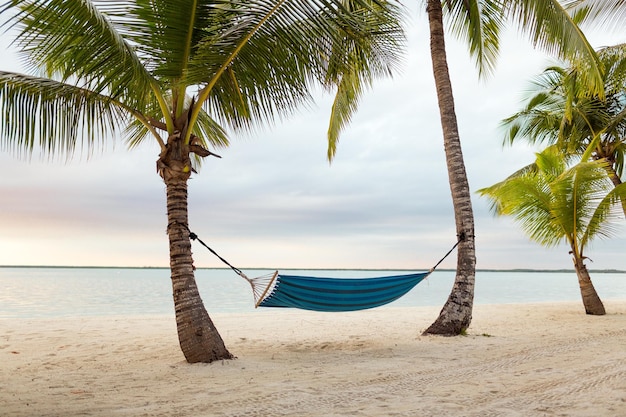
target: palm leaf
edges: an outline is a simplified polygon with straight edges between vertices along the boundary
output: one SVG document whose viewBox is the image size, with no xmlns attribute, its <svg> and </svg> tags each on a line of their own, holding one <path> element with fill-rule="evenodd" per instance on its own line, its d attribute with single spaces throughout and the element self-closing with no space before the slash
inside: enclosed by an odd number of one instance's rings
<svg viewBox="0 0 626 417">
<path fill-rule="evenodd" d="M 302 62 L 302 56 L 316 53 L 307 46 L 305 50 L 303 45 L 294 45 L 289 48 L 283 47 L 270 37 L 264 37 L 259 35 L 250 40 L 233 61 L 224 74 L 216 80 L 207 98 L 206 107 L 207 111 L 223 123 L 229 124 L 233 129 L 248 129 L 255 124 L 271 122 L 279 115 L 287 115 L 300 103 L 309 102 L 313 99 L 310 94 L 312 78 L 307 74 L 306 64 Z M 224 59 L 224 57 L 212 58 L 211 49 L 205 49 L 195 58 L 209 63 L 211 59 Z M 207 67 L 206 72 L 198 75 L 214 74 L 220 69 Z"/>
<path fill-rule="evenodd" d="M 195 135 L 197 143 L 206 149 L 211 147 L 218 148 L 228 147 L 229 142 L 227 133 L 222 126 L 210 117 L 205 111 L 201 111 L 197 121 L 191 131 Z M 138 119 L 134 119 L 126 128 L 125 134 L 125 138 L 129 148 L 134 148 L 140 145 L 151 133 L 147 126 Z M 187 104 L 191 101 L 191 97 L 187 97 Z"/>
<path fill-rule="evenodd" d="M 474 57 L 479 71 L 479 75 L 492 73 L 499 55 L 499 44 L 500 34 L 505 25 L 506 17 L 500 1 L 486 0 L 479 0 L 475 1 L 445 1 L 443 5 L 453 34 L 468 43 L 470 55 Z"/>
<path fill-rule="evenodd" d="M 527 100 L 526 106 L 519 112 L 503 120 L 499 125 L 506 130 L 505 142 L 510 144 L 521 138 L 528 140 L 532 144 L 545 142 L 550 143 L 556 142 L 559 136 L 566 104 L 565 97 L 560 87 L 563 79 L 566 75 L 564 69 L 557 67 L 549 67 L 532 81 Z"/>
<path fill-rule="evenodd" d="M 586 82 L 590 89 L 598 94 L 603 94 L 602 67 L 594 50 L 577 24 L 577 19 L 573 10 L 574 17 L 568 13 L 572 10 L 565 9 L 569 4 L 562 5 L 558 0 L 511 0 L 506 2 L 507 12 L 522 32 L 529 36 L 534 45 L 556 57 L 574 62 L 584 62 L 588 68 Z"/>
<path fill-rule="evenodd" d="M 530 238 L 545 246 L 555 246 L 562 240 L 565 235 L 559 223 L 554 222 L 552 208 L 552 197 L 548 184 L 541 175 L 528 175 L 512 180 L 504 189 L 502 198 L 506 200 L 504 214 L 511 215 L 520 225 Z"/>
<path fill-rule="evenodd" d="M 234 129 L 248 129 L 256 123 L 272 121 L 278 116 L 289 114 L 300 103 L 309 102 L 312 83 L 318 82 L 329 88 L 341 85 L 337 103 L 343 110 L 333 114 L 339 118 L 331 129 L 338 132 L 345 124 L 356 107 L 362 86 L 370 86 L 372 78 L 389 75 L 398 59 L 404 35 L 397 22 L 400 9 L 386 2 L 351 1 L 338 7 L 336 2 L 301 1 L 279 2 L 280 7 L 274 7 L 276 3 L 259 2 L 237 11 L 238 17 L 229 30 L 208 35 L 200 44 L 189 70 L 189 79 L 207 85 L 202 90 L 207 92 L 207 110 L 223 123 L 229 123 Z M 353 104 L 344 106 L 347 100 L 355 100 Z"/>
<path fill-rule="evenodd" d="M 36 69 L 42 69 L 47 77 L 59 76 L 61 81 L 72 83 L 99 94 L 107 95 L 131 108 L 141 111 L 145 105 L 144 96 L 136 91 L 150 91 L 153 80 L 131 45 L 118 32 L 111 20 L 99 7 L 115 15 L 124 13 L 124 19 L 132 19 L 132 3 L 114 2 L 96 2 L 76 0 L 11 0 L 4 5 L 18 11 L 10 20 L 19 31 L 15 41 L 21 52 L 28 55 L 28 62 Z"/>
<path fill-rule="evenodd" d="M 508 215 L 513 217 L 530 237 L 542 244 L 549 246 L 555 245 L 562 239 L 564 235 L 558 224 L 554 222 L 551 209 L 552 203 L 552 197 L 547 177 L 539 170 L 539 165 L 535 164 L 532 169 L 527 170 L 515 176 L 511 176 L 505 180 L 490 187 L 484 188 L 478 191 L 481 195 L 488 197 L 496 215 Z"/>
<path fill-rule="evenodd" d="M 510 143 L 522 137 L 532 143 L 544 142 L 558 145 L 565 154 L 583 154 L 589 147 L 595 137 L 601 136 L 600 143 L 592 149 L 594 158 L 607 158 L 617 161 L 624 160 L 619 153 L 626 136 L 626 95 L 624 91 L 626 84 L 626 62 L 623 45 L 599 49 L 598 54 L 604 67 L 603 78 L 605 86 L 605 94 L 600 96 L 588 88 L 580 74 L 586 71 L 586 67 L 573 65 L 568 68 L 550 67 L 534 83 L 535 88 L 523 110 L 502 121 L 501 126 L 507 130 L 505 141 Z M 615 170 L 621 175 L 623 166 L 616 162 Z"/>
<path fill-rule="evenodd" d="M 601 26 L 609 29 L 622 29 L 624 21 L 626 18 L 626 5 L 623 1 L 609 0 L 568 0 L 562 3 L 577 17 L 577 21 L 582 25 L 593 27 L 594 26 Z"/>
<path fill-rule="evenodd" d="M 497 215 L 509 215 L 515 219 L 530 238 L 545 246 L 554 246 L 565 238 L 575 250 L 581 253 L 589 240 L 596 236 L 610 236 L 614 230 L 614 221 L 623 214 L 617 209 L 625 195 L 626 189 L 620 185 L 614 188 L 606 173 L 611 164 L 604 160 L 581 162 L 567 169 L 563 158 L 556 147 L 553 146 L 538 154 L 534 164 L 501 182 L 478 191 L 482 195 L 488 197 Z"/>
<path fill-rule="evenodd" d="M 213 117 L 235 129 L 248 129 L 255 124 L 271 122 L 279 115 L 288 114 L 299 104 L 310 100 L 311 74 L 320 68 L 315 60 L 319 51 L 314 51 L 315 43 L 312 38 L 307 38 L 307 23 L 302 20 L 310 15 L 320 21 L 320 12 L 313 2 L 306 1 L 286 2 L 257 1 L 253 2 L 235 3 L 227 12 L 232 15 L 224 30 L 206 32 L 191 59 L 187 75 L 188 81 L 202 86 L 199 95 L 199 102 Z M 324 27 L 314 27 L 316 36 Z"/>
<path fill-rule="evenodd" d="M 340 134 L 349 123 L 358 106 L 361 97 L 365 89 L 370 87 L 376 77 L 391 76 L 400 55 L 400 47 L 404 42 L 404 36 L 397 23 L 401 9 L 386 3 L 383 8 L 375 2 L 371 3 L 372 9 L 360 7 L 356 2 L 347 2 L 347 8 L 363 17 L 370 29 L 364 31 L 356 37 L 348 33 L 331 47 L 332 54 L 328 59 L 328 64 L 323 65 L 327 68 L 324 84 L 328 89 L 337 88 L 331 111 L 329 126 L 327 134 L 328 144 L 327 157 L 330 162 L 335 156 Z"/>
<path fill-rule="evenodd" d="M 0 112 L 3 116 L 0 130 L 4 148 L 29 153 L 33 151 L 35 145 L 39 145 L 44 152 L 51 155 L 59 151 L 71 155 L 79 143 L 84 143 L 89 150 L 100 140 L 108 139 L 118 126 L 122 125 L 127 121 L 128 113 L 124 107 L 110 97 L 68 84 L 48 79 L 0 71 Z"/>
<path fill-rule="evenodd" d="M 126 125 L 126 138 L 130 146 L 136 146 L 151 133 L 164 148 L 158 129 L 166 130 L 170 136 L 178 128 L 190 95 L 197 94 L 190 116 L 191 128 L 186 130 L 188 141 L 193 133 L 202 143 L 217 146 L 228 144 L 224 126 L 236 130 L 245 130 L 290 114 L 298 105 L 313 101 L 310 92 L 317 83 L 328 89 L 338 87 L 337 105 L 331 125 L 336 134 L 343 128 L 356 108 L 361 93 L 376 77 L 389 75 L 398 61 L 404 36 L 399 22 L 400 7 L 383 0 L 216 0 L 183 0 L 176 2 L 161 0 L 121 0 L 113 2 L 101 0 L 9 0 L 0 9 L 0 13 L 16 12 L 9 19 L 9 25 L 18 28 L 17 45 L 26 53 L 33 66 L 65 86 L 103 98 L 109 96 L 113 104 L 139 120 Z M 56 141 L 69 130 L 51 127 Z"/>
<path fill-rule="evenodd" d="M 338 86 L 334 101 L 332 106 L 329 126 L 327 134 L 328 142 L 327 157 L 330 162 L 336 154 L 340 133 L 349 123 L 352 115 L 356 110 L 358 106 L 358 101 L 362 94 L 362 90 L 361 81 L 358 76 L 345 73 L 342 78 Z"/>
<path fill-rule="evenodd" d="M 581 238 L 581 247 L 584 246 L 596 236 L 605 237 L 610 237 L 615 235 L 618 230 L 616 226 L 618 220 L 624 220 L 624 216 L 623 212 L 617 208 L 626 197 L 626 184 L 620 184 L 607 193 L 599 202 L 595 210 L 590 216 L 585 232 Z"/>
<path fill-rule="evenodd" d="M 578 242 L 584 233 L 591 212 L 597 203 L 597 196 L 602 194 L 602 186 L 607 179 L 606 171 L 596 162 L 582 162 L 569 169 L 549 184 L 555 199 L 552 206 L 554 221 L 558 221 L 569 236 L 575 236 Z"/>
</svg>

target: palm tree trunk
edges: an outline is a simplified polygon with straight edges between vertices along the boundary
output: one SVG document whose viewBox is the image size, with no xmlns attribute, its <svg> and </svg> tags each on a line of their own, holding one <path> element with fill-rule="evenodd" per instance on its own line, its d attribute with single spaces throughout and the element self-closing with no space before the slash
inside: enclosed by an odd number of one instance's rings
<svg viewBox="0 0 626 417">
<path fill-rule="evenodd" d="M 605 315 L 606 313 L 604 306 L 596 291 L 590 278 L 590 276 L 582 258 L 578 256 L 574 256 L 574 264 L 577 275 L 582 298 L 583 304 L 585 308 L 586 314 L 593 315 Z"/>
<path fill-rule="evenodd" d="M 190 175 L 188 152 L 177 138 L 169 138 L 167 151 L 162 154 L 158 162 L 159 171 L 166 185 L 168 225 L 167 230 L 169 238 L 171 275 L 176 322 L 180 346 L 187 362 L 192 363 L 202 362 L 209 363 L 217 360 L 232 359 L 233 355 L 227 350 L 221 337 L 209 316 L 205 308 L 197 287 L 194 275 L 194 270 L 188 225 L 188 205 L 187 182 Z"/>
<path fill-rule="evenodd" d="M 430 29 L 430 42 L 432 63 L 438 98 L 446 159 L 455 217 L 457 235 L 461 241 L 458 247 L 456 277 L 451 293 L 435 322 L 423 334 L 457 335 L 466 330 L 471 322 L 473 306 L 475 274 L 475 262 L 474 219 L 472 210 L 470 190 L 465 169 L 456 117 L 451 83 L 448 69 L 444 35 L 441 0 L 428 0 L 427 7 Z"/>
</svg>

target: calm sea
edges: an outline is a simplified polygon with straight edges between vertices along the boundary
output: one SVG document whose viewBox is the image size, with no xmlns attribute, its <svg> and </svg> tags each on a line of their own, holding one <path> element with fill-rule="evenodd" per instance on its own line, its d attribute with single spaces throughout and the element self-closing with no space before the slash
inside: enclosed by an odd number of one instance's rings
<svg viewBox="0 0 626 417">
<path fill-rule="evenodd" d="M 70 317 L 81 316 L 130 315 L 168 315 L 174 313 L 169 269 L 98 268 L 78 268 L 0 267 L 0 318 Z M 476 277 L 475 304 L 569 301 L 580 301 L 580 295 L 575 272 L 512 272 L 478 271 Z M 209 313 L 244 313 L 254 311 L 252 292 L 248 283 L 229 269 L 198 269 L 196 275 L 202 298 Z M 454 278 L 454 271 L 436 271 L 404 297 L 387 306 L 393 307 L 406 306 L 442 306 L 449 294 Z M 592 280 L 602 300 L 618 299 L 626 301 L 626 273 L 609 273 L 591 272 Z M 412 271 L 286 270 L 280 270 L 286 274 L 339 277 L 368 277 L 399 274 Z M 245 270 L 246 274 L 251 277 L 267 274 L 268 270 Z"/>
</svg>

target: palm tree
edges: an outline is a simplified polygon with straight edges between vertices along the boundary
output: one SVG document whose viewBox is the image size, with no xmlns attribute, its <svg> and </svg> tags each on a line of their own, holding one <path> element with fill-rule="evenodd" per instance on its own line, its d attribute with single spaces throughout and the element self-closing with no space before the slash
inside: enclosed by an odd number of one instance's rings
<svg viewBox="0 0 626 417">
<path fill-rule="evenodd" d="M 18 31 L 15 42 L 32 70 L 39 70 L 39 76 L 0 71 L 0 106 L 3 116 L 0 135 L 3 147 L 24 155 L 40 148 L 44 153 L 72 155 L 79 146 L 92 150 L 99 141 L 111 140 L 121 127 L 131 147 L 151 138 L 160 148 L 156 167 L 166 186 L 167 218 L 174 303 L 180 345 L 187 362 L 209 362 L 232 357 L 204 307 L 195 280 L 188 224 L 187 181 L 203 159 L 214 154 L 208 148 L 228 145 L 226 127 L 239 132 L 290 114 L 297 105 L 310 101 L 312 86 L 339 87 L 338 99 L 346 110 L 332 120 L 347 121 L 359 93 L 379 76 L 389 75 L 398 60 L 404 37 L 399 21 L 400 7 L 380 0 L 330 0 L 322 2 L 311 0 L 262 0 L 234 2 L 223 0 L 121 0 L 116 2 L 80 0 L 9 0 L 0 7 L 0 16 L 6 19 L 5 25 Z"/>
<path fill-rule="evenodd" d="M 444 12 L 446 12 L 453 33 L 467 41 L 471 55 L 475 57 L 480 74 L 487 74 L 493 70 L 498 53 L 500 33 L 508 19 L 529 35 L 535 45 L 560 57 L 587 56 L 591 74 L 587 80 L 592 90 L 602 91 L 596 54 L 576 23 L 596 18 L 601 19 L 626 11 L 626 7 L 609 4 L 589 6 L 585 0 L 573 0 L 567 4 L 575 14 L 574 19 L 557 0 L 427 0 L 425 4 L 429 22 L 431 57 L 438 99 L 448 174 L 454 210 L 456 231 L 458 242 L 456 277 L 451 293 L 435 322 L 423 334 L 458 335 L 470 326 L 473 303 L 476 258 L 475 253 L 474 222 L 470 190 L 464 163 L 448 67 L 444 35 Z M 338 136 L 330 129 L 328 137 L 328 156 L 331 161 L 336 151 Z"/>
<path fill-rule="evenodd" d="M 430 28 L 431 56 L 438 98 L 449 179 L 455 216 L 456 232 L 459 240 L 455 281 L 450 295 L 437 319 L 423 334 L 458 335 L 470 325 L 473 303 L 476 258 L 475 253 L 474 224 L 469 185 L 463 159 L 445 46 L 443 16 L 446 11 L 453 33 L 468 41 L 470 53 L 475 57 L 480 73 L 485 74 L 493 70 L 498 53 L 500 32 L 507 21 L 516 24 L 522 32 L 527 32 L 534 45 L 560 57 L 585 56 L 590 67 L 590 76 L 587 80 L 594 91 L 601 91 L 602 85 L 599 79 L 599 67 L 593 49 L 576 24 L 576 19 L 582 21 L 592 15 L 590 11 L 576 1 L 569 5 L 579 7 L 575 21 L 557 0 L 469 0 L 427 0 L 426 5 Z M 599 18 L 605 16 L 605 10 L 601 7 L 593 10 L 593 14 Z"/>
<path fill-rule="evenodd" d="M 533 83 L 533 94 L 529 97 L 523 110 L 505 119 L 502 124 L 507 129 L 506 142 L 511 143 L 523 139 L 533 144 L 542 143 L 551 145 L 556 144 L 565 154 L 582 155 L 598 136 L 590 156 L 596 160 L 606 160 L 609 176 L 615 186 L 622 183 L 626 145 L 626 44 L 599 49 L 598 54 L 602 65 L 603 95 L 590 91 L 585 81 L 587 77 L 585 65 L 572 65 L 566 68 L 555 66 L 549 67 Z M 623 202 L 623 210 L 626 215 L 626 202 Z"/>
<path fill-rule="evenodd" d="M 544 246 L 552 247 L 564 241 L 569 245 L 580 288 L 583 303 L 587 314 L 596 315 L 605 315 L 605 309 L 593 285 L 585 263 L 585 250 L 589 242 L 596 236 L 609 236 L 613 230 L 610 221 L 617 217 L 614 209 L 626 195 L 626 184 L 613 186 L 606 169 L 609 163 L 605 160 L 583 161 L 568 169 L 564 158 L 558 147 L 552 146 L 537 155 L 536 162 L 531 169 L 525 169 L 490 187 L 478 190 L 480 194 L 489 198 L 492 203 L 492 208 L 497 215 L 509 215 L 519 222 L 529 237 Z"/>
</svg>

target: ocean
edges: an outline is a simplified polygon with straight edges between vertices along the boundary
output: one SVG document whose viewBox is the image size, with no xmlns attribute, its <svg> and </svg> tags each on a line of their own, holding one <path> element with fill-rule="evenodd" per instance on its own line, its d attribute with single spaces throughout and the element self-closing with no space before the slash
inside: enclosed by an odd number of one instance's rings
<svg viewBox="0 0 626 417">
<path fill-rule="evenodd" d="M 173 315 L 173 304 L 169 270 L 164 268 L 92 268 L 32 267 L 0 267 L 0 318 L 42 318 L 121 315 Z M 576 274 L 572 272 L 496 271 L 476 271 L 475 304 L 495 304 L 572 301 L 581 301 Z M 251 288 L 248 283 L 229 269 L 198 269 L 195 276 L 205 305 L 209 313 L 250 313 L 255 310 Z M 436 271 L 401 299 L 381 308 L 418 306 L 442 306 L 449 295 L 455 275 L 453 270 Z M 591 272 L 591 278 L 602 300 L 620 299 L 626 301 L 626 273 L 620 272 Z M 368 277 L 400 274 L 415 271 L 391 270 L 387 271 L 353 270 L 280 270 L 283 274 L 337 277 Z M 251 277 L 267 274 L 269 270 L 245 270 L 246 274 Z"/>
</svg>

